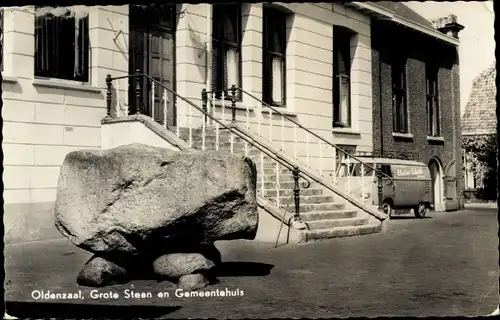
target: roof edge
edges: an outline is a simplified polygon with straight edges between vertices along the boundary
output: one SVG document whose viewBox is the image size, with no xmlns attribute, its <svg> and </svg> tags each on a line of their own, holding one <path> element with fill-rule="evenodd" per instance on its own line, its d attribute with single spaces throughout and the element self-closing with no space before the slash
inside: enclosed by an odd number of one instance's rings
<svg viewBox="0 0 500 320">
<path fill-rule="evenodd" d="M 462 132 L 461 136 L 474 136 L 491 135 L 495 135 L 498 133 L 495 131 L 485 130 L 483 131 L 466 132 Z"/>
<path fill-rule="evenodd" d="M 382 7 L 372 2 L 359 2 L 356 1 L 352 2 L 346 3 L 347 5 L 351 5 L 360 9 L 369 11 L 375 14 L 378 19 L 391 21 L 421 32 L 448 43 L 457 46 L 461 43 L 459 40 L 446 35 L 435 29 L 429 27 L 409 20 L 402 17 L 398 15 L 393 11 Z"/>
</svg>

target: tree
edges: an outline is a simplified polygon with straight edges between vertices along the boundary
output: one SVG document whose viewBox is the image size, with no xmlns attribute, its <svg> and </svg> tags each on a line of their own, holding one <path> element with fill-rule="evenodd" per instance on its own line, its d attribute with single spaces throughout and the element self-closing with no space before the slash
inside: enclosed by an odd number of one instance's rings
<svg viewBox="0 0 500 320">
<path fill-rule="evenodd" d="M 465 161 L 469 164 L 475 178 L 475 179 L 482 187 L 478 189 L 478 198 L 485 200 L 496 200 L 496 188 L 497 180 L 496 176 L 497 166 L 497 153 L 496 134 L 491 134 L 489 135 L 484 135 L 466 136 L 462 137 L 462 145 L 465 155 Z"/>
</svg>

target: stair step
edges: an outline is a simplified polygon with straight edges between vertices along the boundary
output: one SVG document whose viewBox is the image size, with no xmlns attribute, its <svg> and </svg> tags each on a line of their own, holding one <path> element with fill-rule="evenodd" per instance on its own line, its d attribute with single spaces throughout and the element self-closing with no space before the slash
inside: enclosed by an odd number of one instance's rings
<svg viewBox="0 0 500 320">
<path fill-rule="evenodd" d="M 217 140 L 215 135 L 211 136 L 212 135 L 206 135 L 205 137 L 205 141 L 215 143 Z M 219 136 L 219 142 L 230 142 L 230 135 L 224 136 Z M 193 133 L 193 140 L 199 143 L 203 142 L 201 134 L 199 135 L 194 135 Z M 245 140 L 234 134 L 233 139 L 234 142 L 245 143 Z M 189 134 L 185 135 L 181 135 L 180 138 L 189 141 Z"/>
<path fill-rule="evenodd" d="M 340 210 L 344 209 L 345 205 L 342 203 L 300 203 L 300 212 L 303 213 L 307 212 L 324 211 L 329 211 Z M 290 207 L 290 212 L 294 212 L 295 211 L 293 207 Z"/>
<path fill-rule="evenodd" d="M 304 196 L 323 195 L 324 190 L 320 188 L 309 188 L 307 189 L 301 189 L 300 194 L 301 197 Z M 264 197 L 269 198 L 277 197 L 275 196 L 279 193 L 277 193 L 275 189 L 266 189 L 268 188 L 264 189 Z M 292 189 L 280 189 L 279 194 L 281 196 L 293 196 L 294 193 Z M 259 188 L 258 194 L 260 194 L 260 185 L 257 185 L 258 190 Z"/>
<path fill-rule="evenodd" d="M 312 195 L 314 196 L 300 196 L 300 203 L 309 204 L 327 203 L 331 203 L 334 202 L 334 197 L 330 196 L 316 195 Z M 286 196 L 280 197 L 280 204 L 285 205 L 287 204 L 294 205 L 294 199 L 293 195 L 291 196 Z M 273 197 L 269 199 L 276 202 L 276 197 Z"/>
<path fill-rule="evenodd" d="M 319 229 L 327 229 L 340 227 L 353 226 L 358 226 L 368 224 L 368 218 L 341 218 L 339 219 L 329 219 L 319 220 L 307 222 L 308 227 L 312 230 Z"/>
<path fill-rule="evenodd" d="M 305 222 L 321 220 L 339 219 L 352 218 L 357 217 L 357 209 L 340 209 L 338 210 L 316 211 L 305 212 L 301 212 L 300 215 L 301 219 Z"/>
<path fill-rule="evenodd" d="M 244 143 L 236 142 L 234 143 L 233 144 L 233 150 L 237 150 L 245 152 L 244 151 Z M 215 150 L 216 146 L 216 142 L 205 142 L 205 148 L 208 149 Z M 231 142 L 219 142 L 219 148 L 226 148 L 229 150 L 231 146 Z M 198 149 L 198 148 L 201 149 L 202 145 L 202 141 L 197 142 L 193 141 L 193 146 Z M 186 140 L 187 143 L 189 143 L 189 140 Z"/>
<path fill-rule="evenodd" d="M 286 189 L 291 190 L 293 191 L 295 184 L 293 181 L 287 182 L 283 181 L 283 183 L 280 179 L 280 189 Z M 268 181 L 264 181 L 264 189 L 268 190 L 275 190 L 276 186 L 276 182 L 274 181 L 270 182 L 268 179 Z M 299 180 L 300 193 L 302 196 L 303 191 L 308 190 L 302 186 L 303 182 L 302 178 L 301 180 Z M 258 180 L 259 182 L 257 186 L 261 188 L 261 179 L 259 178 Z"/>
<path fill-rule="evenodd" d="M 294 179 L 292 175 L 280 175 L 279 178 L 280 184 L 283 183 L 294 183 Z M 264 182 L 267 183 L 275 183 L 277 179 L 277 176 L 275 175 L 265 175 L 264 178 Z M 261 182 L 262 175 L 258 174 L 258 176 L 257 183 L 260 184 Z M 299 183 L 301 183 L 301 180 L 299 180 Z"/>
<path fill-rule="evenodd" d="M 318 241 L 318 240 L 352 236 L 363 235 L 380 232 L 382 228 L 382 224 L 365 224 L 367 225 L 354 226 L 334 227 L 336 228 L 310 230 L 306 231 L 307 241 Z"/>
</svg>

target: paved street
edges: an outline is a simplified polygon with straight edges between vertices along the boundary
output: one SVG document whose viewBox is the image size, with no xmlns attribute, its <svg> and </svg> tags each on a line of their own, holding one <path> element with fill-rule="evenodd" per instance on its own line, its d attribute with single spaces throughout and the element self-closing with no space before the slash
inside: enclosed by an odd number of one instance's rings
<svg viewBox="0 0 500 320">
<path fill-rule="evenodd" d="M 498 289 L 499 273 L 497 222 L 496 209 L 479 208 L 460 212 L 431 213 L 429 219 L 419 220 L 410 216 L 392 220 L 381 234 L 338 239 L 303 245 L 274 248 L 270 245 L 248 241 L 237 241 L 218 243 L 226 265 L 219 278 L 221 282 L 208 289 L 240 290 L 240 296 L 220 297 L 176 298 L 174 294 L 175 288 L 167 282 L 137 281 L 121 286 L 113 286 L 112 290 L 123 295 L 119 299 L 95 300 L 89 299 L 91 288 L 77 288 L 75 281 L 76 274 L 90 255 L 61 240 L 35 244 L 14 245 L 6 248 L 6 300 L 32 302 L 31 290 L 49 290 L 61 292 L 74 292 L 81 289 L 86 300 L 77 300 L 72 306 L 39 304 L 28 306 L 19 303 L 11 305 L 25 316 L 81 317 L 84 309 L 87 314 L 94 309 L 82 304 L 100 304 L 93 317 L 118 316 L 181 318 L 193 317 L 240 318 L 300 317 L 417 316 L 469 316 L 490 314 L 497 306 L 499 301 Z M 125 299 L 122 292 L 126 288 L 154 294 L 152 299 Z M 162 299 L 155 296 L 159 292 L 170 292 L 170 297 Z M 123 308 L 118 306 L 133 305 L 137 307 Z M 98 290 L 102 293 L 109 292 L 107 288 Z"/>
</svg>

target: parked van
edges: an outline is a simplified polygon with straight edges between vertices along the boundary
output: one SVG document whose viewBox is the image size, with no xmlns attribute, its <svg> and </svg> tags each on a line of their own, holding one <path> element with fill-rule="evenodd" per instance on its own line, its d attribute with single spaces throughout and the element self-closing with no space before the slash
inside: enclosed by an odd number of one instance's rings
<svg viewBox="0 0 500 320">
<path fill-rule="evenodd" d="M 385 158 L 362 157 L 362 156 L 357 158 L 373 168 L 377 168 L 380 164 L 380 170 L 385 174 L 382 179 L 383 211 L 390 216 L 406 213 L 410 210 L 413 210 L 415 216 L 419 218 L 425 217 L 431 207 L 432 196 L 431 189 L 431 177 L 429 169 L 424 163 L 415 161 Z M 367 166 L 363 166 L 363 171 L 360 163 L 355 160 L 351 159 L 342 161 L 337 175 L 339 178 L 336 185 L 345 189 L 349 192 L 358 193 L 364 201 L 378 207 L 378 189 L 377 178 L 374 171 Z"/>
</svg>

